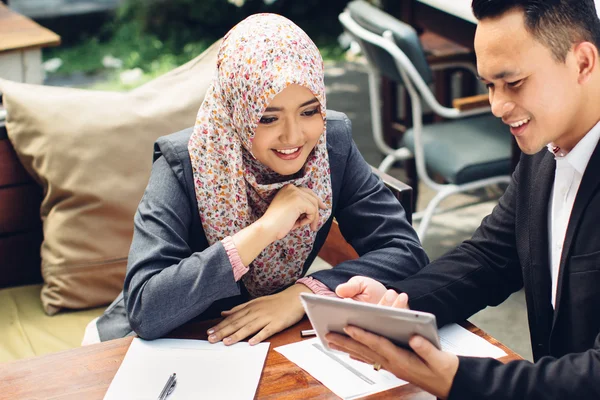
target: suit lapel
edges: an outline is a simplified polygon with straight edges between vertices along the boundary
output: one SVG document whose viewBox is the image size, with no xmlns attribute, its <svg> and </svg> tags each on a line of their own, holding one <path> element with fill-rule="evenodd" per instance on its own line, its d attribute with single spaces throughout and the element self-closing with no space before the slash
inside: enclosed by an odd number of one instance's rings
<svg viewBox="0 0 600 400">
<path fill-rule="evenodd" d="M 556 307 L 553 324 L 555 323 L 560 307 L 560 302 L 562 291 L 563 276 L 567 267 L 567 261 L 569 257 L 573 239 L 576 233 L 585 211 L 593 195 L 600 185 L 600 175 L 598 172 L 600 169 L 600 143 L 594 151 L 589 161 L 578 190 L 568 224 L 561 257 L 558 280 Z"/>
<path fill-rule="evenodd" d="M 548 238 L 549 228 L 548 224 L 549 218 L 549 203 L 554 179 L 556 163 L 552 154 L 543 150 L 545 154 L 534 172 L 535 177 L 529 196 L 529 215 L 528 226 L 531 263 L 527 272 L 531 283 L 530 290 L 534 304 L 536 327 L 545 331 L 538 332 L 547 338 L 552 317 L 551 294 L 551 281 L 549 255 L 549 243 Z"/>
</svg>

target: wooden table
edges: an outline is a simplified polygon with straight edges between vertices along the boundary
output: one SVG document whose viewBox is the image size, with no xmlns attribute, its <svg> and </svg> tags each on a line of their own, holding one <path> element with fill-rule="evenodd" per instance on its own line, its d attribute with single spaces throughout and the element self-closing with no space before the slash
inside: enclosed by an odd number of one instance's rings
<svg viewBox="0 0 600 400">
<path fill-rule="evenodd" d="M 60 44 L 60 36 L 34 22 L 28 18 L 10 10 L 6 5 L 0 3 L 0 78 L 21 82 L 42 84 L 44 74 L 42 68 L 41 48 L 49 46 L 55 46 Z"/>
<path fill-rule="evenodd" d="M 0 397 L 10 399 L 102 399 L 118 369 L 133 338 L 129 337 L 39 357 L 0 364 Z M 327 399 L 338 399 L 335 395 L 306 372 L 275 351 L 276 347 L 301 340 L 299 330 L 310 329 L 309 320 L 305 320 L 269 339 L 270 347 L 256 396 L 257 399 L 287 399 L 291 400 L 312 398 Z M 412 385 L 407 385 L 368 397 L 370 399 L 408 399 L 412 400 L 433 399 L 433 396 Z M 206 339 L 205 332 L 215 321 L 204 322 L 190 323 L 173 332 L 170 336 L 179 338 Z M 491 337 L 467 322 L 464 327 L 503 349 L 509 355 L 501 359 L 505 362 L 522 358 Z"/>
</svg>

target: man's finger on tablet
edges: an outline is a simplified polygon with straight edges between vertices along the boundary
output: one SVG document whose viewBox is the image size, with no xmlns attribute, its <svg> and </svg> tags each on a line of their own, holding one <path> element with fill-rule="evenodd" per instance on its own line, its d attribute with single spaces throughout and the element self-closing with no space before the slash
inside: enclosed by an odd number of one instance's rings
<svg viewBox="0 0 600 400">
<path fill-rule="evenodd" d="M 409 305 L 408 304 L 408 295 L 405 293 L 400 293 L 396 298 L 391 307 L 405 309 L 410 309 Z"/>
<path fill-rule="evenodd" d="M 398 297 L 398 293 L 394 290 L 392 289 L 388 289 L 385 293 L 383 297 L 381 299 L 378 304 L 380 305 L 387 306 L 393 306 L 395 303 Z"/>
</svg>

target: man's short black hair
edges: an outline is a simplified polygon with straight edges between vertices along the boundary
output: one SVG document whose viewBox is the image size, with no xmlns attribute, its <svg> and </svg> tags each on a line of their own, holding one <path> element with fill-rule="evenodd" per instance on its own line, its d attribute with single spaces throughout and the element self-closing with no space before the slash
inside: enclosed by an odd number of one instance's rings
<svg viewBox="0 0 600 400">
<path fill-rule="evenodd" d="M 564 63 L 567 54 L 573 45 L 587 40 L 600 49 L 600 22 L 595 6 L 594 0 L 473 0 L 472 9 L 475 17 L 479 20 L 498 17 L 513 9 L 519 9 L 524 12 L 526 29 L 538 40 L 550 49 L 557 60 Z"/>
</svg>

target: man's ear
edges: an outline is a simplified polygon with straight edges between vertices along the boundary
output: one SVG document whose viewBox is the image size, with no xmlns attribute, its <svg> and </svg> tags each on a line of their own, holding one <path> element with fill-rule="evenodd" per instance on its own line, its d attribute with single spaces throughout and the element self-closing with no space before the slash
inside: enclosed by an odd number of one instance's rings
<svg viewBox="0 0 600 400">
<path fill-rule="evenodd" d="M 588 81 L 592 75 L 592 74 L 598 67 L 598 50 L 596 46 L 590 42 L 582 42 L 576 45 L 573 50 L 578 69 L 578 83 L 582 84 Z"/>
</svg>

